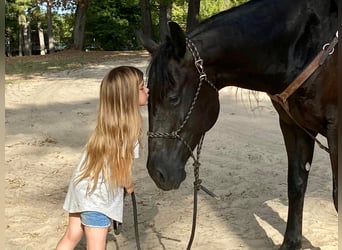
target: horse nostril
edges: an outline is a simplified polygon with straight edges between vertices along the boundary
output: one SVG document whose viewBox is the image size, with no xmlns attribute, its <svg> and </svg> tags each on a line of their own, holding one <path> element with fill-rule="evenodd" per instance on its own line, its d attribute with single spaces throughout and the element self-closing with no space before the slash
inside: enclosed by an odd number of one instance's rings
<svg viewBox="0 0 342 250">
<path fill-rule="evenodd" d="M 156 172 L 156 176 L 159 182 L 161 183 L 165 183 L 167 178 L 166 177 L 165 173 L 160 169 L 157 169 Z"/>
</svg>

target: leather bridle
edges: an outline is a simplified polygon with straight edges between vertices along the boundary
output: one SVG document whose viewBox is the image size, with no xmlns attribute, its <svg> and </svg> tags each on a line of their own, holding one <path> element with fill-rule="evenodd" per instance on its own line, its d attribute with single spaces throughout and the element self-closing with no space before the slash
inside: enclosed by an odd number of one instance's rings
<svg viewBox="0 0 342 250">
<path fill-rule="evenodd" d="M 190 39 L 186 38 L 186 44 L 193 57 L 195 66 L 199 74 L 199 82 L 196 91 L 189 109 L 186 115 L 178 129 L 170 132 L 158 132 L 148 131 L 146 135 L 150 138 L 178 139 L 183 143 L 188 150 L 192 159 L 194 160 L 195 172 L 198 172 L 198 166 L 200 165 L 199 161 L 199 157 L 205 133 L 202 134 L 199 142 L 197 145 L 197 155 L 195 156 L 189 144 L 180 134 L 183 129 L 186 125 L 196 105 L 201 88 L 204 82 L 208 84 L 218 93 L 218 90 L 214 84 L 207 79 L 207 75 L 204 71 L 203 64 L 203 60 L 200 56 L 198 51 L 194 43 Z M 200 181 L 195 173 L 195 186 L 199 191 L 200 185 Z"/>
</svg>

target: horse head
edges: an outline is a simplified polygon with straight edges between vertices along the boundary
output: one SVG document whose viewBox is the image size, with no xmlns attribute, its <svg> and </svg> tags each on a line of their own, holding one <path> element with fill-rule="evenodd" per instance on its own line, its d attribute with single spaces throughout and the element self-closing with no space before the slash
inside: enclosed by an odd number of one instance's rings
<svg viewBox="0 0 342 250">
<path fill-rule="evenodd" d="M 217 119 L 219 111 L 219 102 L 217 90 L 213 84 L 200 78 L 206 76 L 201 76 L 199 70 L 195 67 L 194 58 L 191 49 L 183 31 L 177 23 L 169 22 L 169 28 L 170 32 L 164 43 L 158 47 L 153 41 L 139 37 L 145 48 L 151 53 L 152 57 L 148 70 L 148 76 L 149 100 L 148 104 L 149 122 L 148 154 L 147 167 L 149 174 L 159 188 L 164 190 L 177 189 L 186 176 L 185 165 L 202 136 L 207 131 L 214 125 Z"/>
</svg>

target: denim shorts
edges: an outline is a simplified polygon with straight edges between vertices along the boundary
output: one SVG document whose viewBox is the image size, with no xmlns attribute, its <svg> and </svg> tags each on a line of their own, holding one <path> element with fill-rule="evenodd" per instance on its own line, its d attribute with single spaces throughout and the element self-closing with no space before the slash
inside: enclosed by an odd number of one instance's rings
<svg viewBox="0 0 342 250">
<path fill-rule="evenodd" d="M 82 225 L 90 227 L 109 227 L 111 222 L 110 221 L 109 217 L 99 212 L 93 211 L 85 211 L 80 213 L 81 221 Z"/>
</svg>

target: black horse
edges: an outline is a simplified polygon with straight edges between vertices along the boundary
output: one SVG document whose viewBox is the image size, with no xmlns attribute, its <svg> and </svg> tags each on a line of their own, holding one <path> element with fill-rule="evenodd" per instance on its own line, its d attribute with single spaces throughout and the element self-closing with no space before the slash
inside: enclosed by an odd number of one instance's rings
<svg viewBox="0 0 342 250">
<path fill-rule="evenodd" d="M 317 134 L 321 134 L 327 138 L 333 176 L 333 196 L 334 204 L 337 210 L 338 163 L 337 104 L 337 48 L 321 49 L 326 43 L 337 43 L 338 31 L 338 11 L 337 0 L 253 0 L 240 6 L 220 13 L 204 21 L 195 29 L 186 35 L 176 23 L 169 23 L 170 33 L 165 42 L 159 46 L 151 40 L 141 37 L 143 45 L 153 55 L 149 68 L 148 86 L 150 90 L 148 109 L 149 113 L 149 130 L 147 167 L 150 175 L 160 189 L 167 190 L 176 189 L 185 178 L 185 164 L 202 137 L 216 122 L 219 112 L 218 90 L 226 86 L 234 86 L 268 93 L 272 98 L 272 102 L 279 115 L 279 120 L 288 156 L 288 196 L 289 202 L 287 226 L 281 249 L 300 249 L 302 236 L 302 218 L 304 197 Z M 274 96 L 282 93 L 313 60 L 322 51 L 324 58 L 313 71 L 302 80 L 302 84 L 282 103 Z"/>
</svg>

